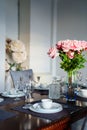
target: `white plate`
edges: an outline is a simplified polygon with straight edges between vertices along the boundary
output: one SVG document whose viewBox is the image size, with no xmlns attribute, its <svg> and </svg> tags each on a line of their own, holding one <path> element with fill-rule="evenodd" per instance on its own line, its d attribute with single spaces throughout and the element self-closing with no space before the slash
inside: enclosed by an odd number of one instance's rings
<svg viewBox="0 0 87 130">
<path fill-rule="evenodd" d="M 41 104 L 41 102 L 39 103 L 35 103 L 35 104 L 30 106 L 29 109 L 35 112 L 42 113 L 54 113 L 62 111 L 63 109 L 61 104 L 53 102 L 52 107 L 49 109 L 44 109 Z"/>
<path fill-rule="evenodd" d="M 35 87 L 36 90 L 49 90 L 49 87 L 47 85 L 46 87 L 42 86 Z"/>
<path fill-rule="evenodd" d="M 18 91 L 18 92 L 14 94 L 10 94 L 9 92 L 4 92 L 3 91 L 2 96 L 7 97 L 15 98 L 16 97 L 20 97 L 24 96 L 24 93 L 20 91 Z"/>
<path fill-rule="evenodd" d="M 36 90 L 49 90 L 49 88 L 39 87 L 35 87 Z"/>
<path fill-rule="evenodd" d="M 5 100 L 2 98 L 0 98 L 0 102 L 3 102 Z"/>
<path fill-rule="evenodd" d="M 79 97 L 87 98 L 87 96 L 84 96 L 80 91 L 78 94 Z"/>
<path fill-rule="evenodd" d="M 34 88 L 34 89 L 39 90 L 49 90 L 49 85 L 39 84 L 40 85 L 37 84 Z"/>
</svg>

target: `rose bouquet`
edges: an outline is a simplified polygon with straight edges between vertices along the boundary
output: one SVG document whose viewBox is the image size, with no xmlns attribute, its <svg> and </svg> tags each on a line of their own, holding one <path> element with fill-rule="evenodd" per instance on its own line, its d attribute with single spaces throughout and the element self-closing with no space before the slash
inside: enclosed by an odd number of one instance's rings
<svg viewBox="0 0 87 130">
<path fill-rule="evenodd" d="M 87 43 L 86 41 L 70 40 L 62 40 L 64 41 L 59 41 L 56 45 L 56 46 L 49 49 L 48 54 L 51 58 L 55 58 L 55 57 L 59 56 L 61 60 L 60 67 L 61 68 L 63 69 L 68 73 L 69 81 L 72 82 L 71 79 L 72 81 L 72 75 L 75 71 L 84 67 L 84 62 L 85 64 L 86 60 L 84 56 L 85 56 L 82 52 L 87 50 Z"/>
</svg>

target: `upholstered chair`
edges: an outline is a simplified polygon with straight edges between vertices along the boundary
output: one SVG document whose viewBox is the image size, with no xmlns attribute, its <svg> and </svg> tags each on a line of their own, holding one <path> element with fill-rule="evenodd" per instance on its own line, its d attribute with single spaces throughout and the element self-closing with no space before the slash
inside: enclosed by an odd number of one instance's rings
<svg viewBox="0 0 87 130">
<path fill-rule="evenodd" d="M 33 76 L 33 70 L 32 69 L 28 69 L 28 70 L 14 71 L 11 70 L 10 72 L 12 79 L 14 87 L 15 87 L 15 86 L 17 83 L 18 81 L 21 85 L 21 89 L 22 87 L 22 85 L 28 82 L 30 79 L 30 77 L 32 81 L 33 79 L 34 74 Z"/>
</svg>

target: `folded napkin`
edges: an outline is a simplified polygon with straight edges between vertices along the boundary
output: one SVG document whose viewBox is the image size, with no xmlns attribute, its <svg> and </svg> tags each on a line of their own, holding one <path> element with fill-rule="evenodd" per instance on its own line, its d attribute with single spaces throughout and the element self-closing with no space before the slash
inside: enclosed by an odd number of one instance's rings
<svg viewBox="0 0 87 130">
<path fill-rule="evenodd" d="M 0 110 L 0 121 L 2 121 L 12 117 L 17 115 L 17 114 L 10 112 L 4 111 L 6 110 Z"/>
</svg>

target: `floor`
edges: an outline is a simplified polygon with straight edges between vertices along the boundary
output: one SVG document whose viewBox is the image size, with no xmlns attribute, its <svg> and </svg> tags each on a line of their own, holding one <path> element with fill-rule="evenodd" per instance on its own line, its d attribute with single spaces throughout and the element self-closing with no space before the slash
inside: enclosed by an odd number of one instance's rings
<svg viewBox="0 0 87 130">
<path fill-rule="evenodd" d="M 83 118 L 76 122 L 72 124 L 71 129 L 72 130 L 87 130 L 87 117 L 85 118 Z M 84 123 L 85 120 L 85 125 Z"/>
</svg>

